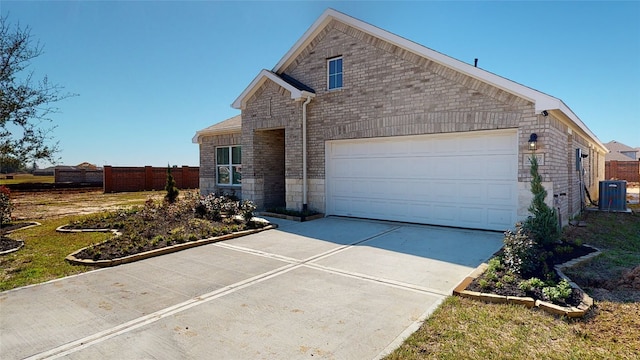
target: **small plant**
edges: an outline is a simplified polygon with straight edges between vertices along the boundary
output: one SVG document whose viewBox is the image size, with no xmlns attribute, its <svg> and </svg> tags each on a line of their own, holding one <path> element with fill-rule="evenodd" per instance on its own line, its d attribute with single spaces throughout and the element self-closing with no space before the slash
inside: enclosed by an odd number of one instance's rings
<svg viewBox="0 0 640 360">
<path fill-rule="evenodd" d="M 4 186 L 0 186 L 0 227 L 5 224 L 11 222 L 11 218 L 13 209 L 13 205 L 10 198 L 10 189 L 3 185 Z"/>
<path fill-rule="evenodd" d="M 501 280 L 503 283 L 510 284 L 514 282 L 515 282 L 515 276 L 514 276 L 510 274 L 504 274 Z"/>
<path fill-rule="evenodd" d="M 574 248 L 569 245 L 558 245 L 554 247 L 555 254 L 556 253 L 561 255 L 564 254 L 568 254 L 572 252 Z"/>
<path fill-rule="evenodd" d="M 488 264 L 487 271 L 496 273 L 494 272 L 500 271 L 504 269 L 504 267 L 499 258 L 496 257 L 489 259 Z"/>
<path fill-rule="evenodd" d="M 169 164 L 167 167 L 167 180 L 165 189 L 167 192 L 165 196 L 165 199 L 171 204 L 175 203 L 176 200 L 179 194 L 179 191 L 177 187 L 176 188 L 176 183 L 171 173 L 171 168 Z"/>
<path fill-rule="evenodd" d="M 565 302 L 566 299 L 568 299 L 572 292 L 572 289 L 570 285 L 564 278 L 562 281 L 555 286 L 548 286 L 543 288 L 542 291 L 546 299 L 552 302 Z"/>
<path fill-rule="evenodd" d="M 504 251 L 503 260 L 507 269 L 511 272 L 524 275 L 529 274 L 539 266 L 539 258 L 535 243 L 524 230 L 521 224 L 516 224 L 516 231 L 515 233 L 510 230 L 506 230 L 504 237 Z"/>
<path fill-rule="evenodd" d="M 532 292 L 536 289 L 540 289 L 540 288 L 544 287 L 545 283 L 541 280 L 537 278 L 534 277 L 527 280 L 522 281 L 518 286 L 520 290 L 527 292 Z"/>
<path fill-rule="evenodd" d="M 245 220 L 245 221 L 249 221 L 253 216 L 253 212 L 257 209 L 256 205 L 251 201 L 247 200 L 243 200 L 240 204 L 239 209 L 242 216 Z"/>
<path fill-rule="evenodd" d="M 478 281 L 478 285 L 483 289 L 488 289 L 490 286 L 490 282 L 485 279 L 481 279 Z"/>
</svg>

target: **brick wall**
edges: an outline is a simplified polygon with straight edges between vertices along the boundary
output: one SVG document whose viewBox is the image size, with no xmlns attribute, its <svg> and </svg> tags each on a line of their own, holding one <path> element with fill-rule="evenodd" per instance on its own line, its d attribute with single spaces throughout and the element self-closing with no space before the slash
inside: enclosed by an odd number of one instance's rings
<svg viewBox="0 0 640 360">
<path fill-rule="evenodd" d="M 452 71 L 440 65 L 396 48 L 349 27 L 339 24 L 338 28 L 328 29 L 312 42 L 313 47 L 303 52 L 285 72 L 314 89 L 317 95 L 308 106 L 308 150 L 309 208 L 324 212 L 325 144 L 327 140 L 442 133 L 465 131 L 505 129 L 521 127 L 524 131 L 521 135 L 525 147 L 531 129 L 536 129 L 538 120 L 532 103 L 471 78 Z M 260 171 L 256 151 L 251 144 L 260 129 L 285 128 L 287 207 L 299 208 L 301 204 L 302 152 L 302 135 L 301 130 L 302 104 L 290 100 L 290 93 L 268 80 L 248 101 L 242 112 L 243 122 L 243 165 L 246 171 L 245 180 L 255 177 L 261 185 L 265 179 Z M 344 88 L 336 91 L 326 90 L 326 58 L 342 54 L 344 67 Z M 244 183 L 243 190 L 252 200 L 264 196 L 264 189 L 255 186 L 248 194 Z M 521 178 L 528 178 L 528 165 L 520 169 Z"/>
<path fill-rule="evenodd" d="M 605 179 L 625 180 L 628 182 L 640 182 L 640 161 L 607 161 L 605 164 Z"/>
<path fill-rule="evenodd" d="M 167 176 L 167 167 L 153 167 L 149 166 L 141 167 L 120 167 L 104 166 L 104 178 L 103 187 L 105 193 L 161 190 L 165 188 Z M 199 185 L 199 168 L 195 167 L 181 166 L 183 167 L 173 167 L 171 171 L 177 186 L 180 189 L 196 189 Z"/>
<path fill-rule="evenodd" d="M 242 198 L 242 189 L 238 186 L 218 186 L 216 182 L 216 147 L 221 146 L 241 145 L 241 134 L 239 133 L 231 133 L 212 136 L 204 136 L 199 144 L 200 162 L 199 187 L 201 195 L 219 192 L 231 193 Z M 244 163 L 244 147 L 242 150 L 243 163 Z M 243 172 L 247 168 L 243 165 Z"/>
<path fill-rule="evenodd" d="M 597 183 L 604 175 L 603 155 L 568 118 L 561 113 L 544 116 L 537 114 L 531 102 L 383 41 L 341 23 L 334 22 L 318 35 L 287 68 L 284 72 L 314 89 L 316 96 L 308 106 L 308 162 L 309 208 L 324 212 L 325 142 L 330 140 L 460 132 L 517 128 L 519 149 L 518 164 L 519 217 L 526 217 L 531 195 L 529 190 L 530 172 L 528 141 L 530 133 L 538 134 L 539 148 L 535 153 L 541 160 L 539 170 L 549 193 L 547 203 L 559 207 L 565 221 L 581 207 L 581 187 L 575 167 L 575 147 L 590 155 L 583 163 L 586 171 L 585 182 L 593 194 L 597 194 Z M 265 175 L 260 166 L 262 150 L 254 144 L 258 131 L 278 128 L 285 129 L 285 181 L 287 207 L 300 209 L 301 205 L 302 151 L 302 103 L 292 101 L 289 92 L 268 80 L 248 100 L 242 112 L 242 132 L 244 177 L 242 191 L 260 207 L 265 199 Z M 343 56 L 344 88 L 330 91 L 326 89 L 327 59 L 335 56 Z"/>
<path fill-rule="evenodd" d="M 79 169 L 55 169 L 54 172 L 55 182 L 58 183 L 72 182 L 77 183 L 88 183 L 103 184 L 103 170 Z"/>
</svg>

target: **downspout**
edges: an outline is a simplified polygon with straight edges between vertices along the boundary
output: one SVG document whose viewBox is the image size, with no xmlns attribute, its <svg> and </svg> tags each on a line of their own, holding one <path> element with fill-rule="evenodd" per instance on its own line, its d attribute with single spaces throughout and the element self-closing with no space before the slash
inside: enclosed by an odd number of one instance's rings
<svg viewBox="0 0 640 360">
<path fill-rule="evenodd" d="M 303 104 L 302 113 L 302 151 L 303 161 L 302 190 L 303 194 L 302 211 L 305 212 L 307 211 L 307 154 L 307 129 L 306 131 L 307 123 L 307 105 L 311 102 L 312 96 L 308 96 Z"/>
</svg>

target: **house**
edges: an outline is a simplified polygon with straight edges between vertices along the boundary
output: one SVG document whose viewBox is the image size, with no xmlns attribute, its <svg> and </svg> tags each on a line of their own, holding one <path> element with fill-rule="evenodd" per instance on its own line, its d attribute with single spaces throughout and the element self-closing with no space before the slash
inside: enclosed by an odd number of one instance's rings
<svg viewBox="0 0 640 360">
<path fill-rule="evenodd" d="M 564 222 L 581 210 L 584 202 L 583 182 L 594 197 L 604 176 L 604 155 L 608 150 L 571 109 L 561 100 L 445 55 L 332 9 L 327 9 L 271 70 L 262 70 L 231 105 L 242 114 L 197 132 L 192 141 L 200 146 L 200 188 L 202 193 L 230 191 L 254 202 L 261 209 L 280 206 L 300 210 L 307 208 L 331 215 L 390 220 L 480 229 L 505 230 L 526 217 L 532 196 L 530 192 L 530 157 L 536 155 L 548 194 L 547 203 L 559 208 Z"/>
<path fill-rule="evenodd" d="M 611 151 L 605 155 L 605 178 L 610 179 L 625 180 L 629 182 L 640 182 L 640 159 L 638 155 L 639 152 L 637 148 L 633 148 L 614 140 L 604 145 Z"/>
</svg>

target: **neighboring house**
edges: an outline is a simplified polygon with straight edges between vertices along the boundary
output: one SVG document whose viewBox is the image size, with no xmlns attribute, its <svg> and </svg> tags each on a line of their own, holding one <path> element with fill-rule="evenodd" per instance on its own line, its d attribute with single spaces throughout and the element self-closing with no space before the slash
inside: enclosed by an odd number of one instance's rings
<svg viewBox="0 0 640 360">
<path fill-rule="evenodd" d="M 584 199 L 582 181 L 593 196 L 597 195 L 599 180 L 603 179 L 605 147 L 578 117 L 561 100 L 447 56 L 329 8 L 302 36 L 272 70 L 262 70 L 233 103 L 233 107 L 241 110 L 241 115 L 199 131 L 192 140 L 200 145 L 200 188 L 202 193 L 231 191 L 253 201 L 261 209 L 280 206 L 300 210 L 306 208 L 332 215 L 391 220 L 479 229 L 506 230 L 527 216 L 531 199 L 529 158 L 535 153 L 540 160 L 540 169 L 548 194 L 547 203 L 559 207 L 564 222 L 581 210 Z M 529 139 L 537 140 L 535 151 L 530 148 Z"/>
<path fill-rule="evenodd" d="M 637 148 L 633 148 L 622 143 L 618 142 L 614 140 L 607 143 L 605 145 L 610 152 L 605 155 L 605 161 L 612 161 L 610 160 L 619 161 L 628 161 L 639 160 Z M 621 154 L 623 156 L 617 156 Z"/>
<path fill-rule="evenodd" d="M 605 155 L 605 178 L 608 179 L 625 180 L 629 182 L 640 182 L 640 162 L 638 154 L 639 152 L 637 148 L 631 148 L 631 147 L 616 141 L 612 141 L 604 145 L 611 151 Z"/>
</svg>

